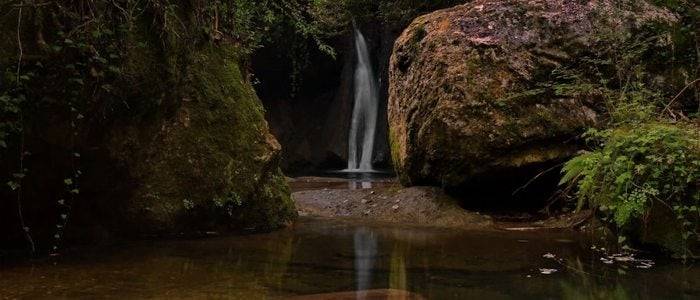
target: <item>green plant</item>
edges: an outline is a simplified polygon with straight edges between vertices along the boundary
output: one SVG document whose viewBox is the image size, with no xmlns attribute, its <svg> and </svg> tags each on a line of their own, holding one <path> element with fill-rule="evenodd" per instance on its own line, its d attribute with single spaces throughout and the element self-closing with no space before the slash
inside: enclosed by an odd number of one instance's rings
<svg viewBox="0 0 700 300">
<path fill-rule="evenodd" d="M 605 216 L 605 220 L 610 221 L 623 233 L 633 232 L 648 222 L 660 209 L 672 212 L 681 226 L 681 236 L 684 246 L 697 234 L 696 230 L 700 224 L 700 212 L 698 208 L 700 204 L 700 138 L 698 128 L 692 125 L 677 125 L 661 123 L 646 123 L 599 131 L 593 129 L 587 133 L 588 140 L 598 145 L 593 150 L 580 155 L 569 161 L 563 169 L 561 184 L 576 183 L 578 188 L 579 209 L 585 205 L 599 209 Z M 668 228 L 674 228 L 671 222 Z M 684 251 L 690 251 L 685 247 Z"/>
</svg>

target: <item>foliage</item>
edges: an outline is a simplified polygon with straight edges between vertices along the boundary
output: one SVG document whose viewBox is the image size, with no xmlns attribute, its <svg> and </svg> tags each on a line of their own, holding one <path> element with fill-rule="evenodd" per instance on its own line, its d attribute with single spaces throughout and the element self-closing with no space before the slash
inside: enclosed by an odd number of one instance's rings
<svg viewBox="0 0 700 300">
<path fill-rule="evenodd" d="M 696 237 L 700 219 L 700 136 L 695 117 L 700 104 L 700 95 L 692 83 L 699 77 L 700 44 L 696 33 L 700 6 L 684 0 L 660 0 L 655 3 L 669 8 L 680 15 L 680 21 L 676 26 L 648 25 L 628 35 L 621 36 L 618 32 L 601 31 L 601 40 L 618 40 L 596 55 L 587 55 L 579 64 L 558 68 L 553 74 L 554 82 L 541 87 L 538 94 L 551 93 L 560 96 L 582 96 L 602 99 L 605 122 L 597 129 L 591 129 L 584 136 L 592 148 L 571 160 L 564 166 L 561 184 L 575 184 L 580 208 L 587 205 L 601 211 L 605 220 L 620 230 L 620 242 L 626 242 L 626 234 L 638 239 L 652 219 L 665 214 L 673 215 L 677 220 L 669 220 L 664 229 L 683 240 L 680 249 L 666 241 L 662 242 L 662 246 L 686 256 L 689 252 L 689 242 Z"/>
<path fill-rule="evenodd" d="M 654 210 L 669 209 L 673 211 L 684 227 L 683 238 L 688 240 L 700 223 L 700 212 L 698 208 L 700 204 L 700 138 L 697 127 L 656 123 L 648 123 L 599 131 L 593 129 L 587 133 L 588 140 L 599 145 L 593 151 L 582 154 L 568 162 L 563 169 L 565 174 L 561 182 L 565 183 L 576 181 L 578 187 L 579 207 L 588 204 L 598 208 L 607 214 L 615 225 L 624 232 L 632 230 L 650 217 Z"/>
<path fill-rule="evenodd" d="M 437 0 L 433 1 L 411 0 L 382 0 L 378 1 L 368 0 L 313 0 L 311 7 L 311 11 L 318 27 L 324 29 L 328 36 L 333 36 L 343 32 L 348 29 L 350 24 L 354 21 L 365 23 L 372 22 L 380 23 L 390 28 L 401 30 L 407 26 L 412 20 L 421 14 L 444 8 L 467 2 L 463 0 Z"/>
</svg>

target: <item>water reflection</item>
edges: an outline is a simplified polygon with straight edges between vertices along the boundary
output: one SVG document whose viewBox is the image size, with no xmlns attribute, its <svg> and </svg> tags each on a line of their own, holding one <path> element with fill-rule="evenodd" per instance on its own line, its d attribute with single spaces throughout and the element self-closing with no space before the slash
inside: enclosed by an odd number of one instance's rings
<svg viewBox="0 0 700 300">
<path fill-rule="evenodd" d="M 621 264 L 609 265 L 600 261 L 600 255 L 591 250 L 591 239 L 576 232 L 463 232 L 451 229 L 434 229 L 335 221 L 324 219 L 302 219 L 292 228 L 272 233 L 201 240 L 148 242 L 93 249 L 77 249 L 54 261 L 43 261 L 13 266 L 0 266 L 0 298 L 151 298 L 177 298 L 286 299 L 293 297 L 300 299 L 475 299 L 689 299 L 700 297 L 700 270 L 662 259 L 651 269 L 626 268 Z M 560 271 L 550 275 L 540 275 L 539 268 L 556 268 Z M 542 257 L 547 253 L 556 254 L 564 263 Z"/>
<path fill-rule="evenodd" d="M 359 227 L 354 234 L 354 245 L 355 259 L 354 263 L 356 276 L 357 288 L 357 299 L 366 299 L 366 292 L 370 287 L 372 280 L 372 276 L 375 258 L 377 254 L 377 238 L 373 232 L 364 227 Z"/>
<path fill-rule="evenodd" d="M 348 183 L 348 187 L 350 190 L 365 189 L 370 189 L 373 187 L 373 183 L 370 181 L 349 181 Z"/>
</svg>

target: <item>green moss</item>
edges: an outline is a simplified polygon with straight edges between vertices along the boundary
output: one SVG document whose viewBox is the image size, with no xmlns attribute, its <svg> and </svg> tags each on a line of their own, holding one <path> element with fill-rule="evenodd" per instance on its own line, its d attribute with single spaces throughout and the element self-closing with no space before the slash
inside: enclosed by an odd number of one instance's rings
<svg viewBox="0 0 700 300">
<path fill-rule="evenodd" d="M 124 158 L 133 166 L 132 174 L 141 184 L 132 200 L 128 214 L 133 217 L 135 224 L 150 223 L 158 231 L 170 231 L 186 226 L 192 231 L 192 226 L 231 226 L 248 228 L 269 229 L 283 225 L 295 217 L 295 211 L 288 187 L 278 167 L 279 147 L 269 134 L 260 102 L 240 71 L 235 47 L 230 46 L 209 46 L 189 55 L 193 61 L 187 65 L 183 82 L 173 88 L 172 94 L 180 103 L 173 116 L 150 125 L 150 130 L 145 132 L 133 129 L 126 133 L 116 135 L 115 141 L 125 140 L 135 144 L 130 147 L 117 147 L 124 151 L 130 149 L 143 149 L 133 156 L 128 153 L 116 153 L 120 157 Z M 195 209 L 185 210 L 182 204 L 185 198 Z M 209 222 L 200 222 L 203 217 Z"/>
<path fill-rule="evenodd" d="M 400 182 L 405 186 L 410 186 L 411 184 L 410 178 L 403 168 L 403 164 L 404 162 L 402 158 L 403 148 L 406 145 L 402 145 L 402 141 L 393 128 L 389 128 L 389 145 L 393 163 L 396 167 L 395 169 L 399 177 Z"/>
</svg>

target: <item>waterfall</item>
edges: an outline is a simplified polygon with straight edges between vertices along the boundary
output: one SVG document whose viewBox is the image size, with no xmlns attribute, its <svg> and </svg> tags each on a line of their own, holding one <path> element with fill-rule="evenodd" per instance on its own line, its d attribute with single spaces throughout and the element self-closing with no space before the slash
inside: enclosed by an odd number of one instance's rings
<svg viewBox="0 0 700 300">
<path fill-rule="evenodd" d="M 354 104 L 349 139 L 348 166 L 348 171 L 372 171 L 372 159 L 378 111 L 378 92 L 371 63 L 369 52 L 366 41 L 362 33 L 356 28 L 354 29 L 355 43 L 355 47 L 357 55 L 357 63 L 354 76 Z"/>
</svg>

